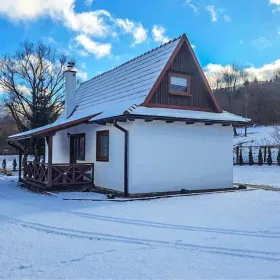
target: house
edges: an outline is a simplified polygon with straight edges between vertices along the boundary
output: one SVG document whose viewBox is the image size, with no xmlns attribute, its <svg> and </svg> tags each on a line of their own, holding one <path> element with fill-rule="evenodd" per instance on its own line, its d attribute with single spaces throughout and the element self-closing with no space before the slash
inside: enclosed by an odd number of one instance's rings
<svg viewBox="0 0 280 280">
<path fill-rule="evenodd" d="M 24 172 L 22 180 L 30 184 L 40 186 L 46 189 L 75 188 L 88 185 L 121 192 L 126 195 L 141 193 L 179 191 L 184 188 L 189 190 L 231 188 L 233 184 L 232 139 L 232 125 L 245 125 L 250 120 L 222 111 L 211 90 L 187 37 L 183 35 L 83 83 L 76 89 L 76 72 L 70 64 L 65 74 L 65 85 L 66 95 L 65 110 L 58 120 L 52 124 L 11 136 L 9 140 L 14 143 L 18 140 L 31 137 L 46 137 L 46 163 L 24 162 Z"/>
</svg>

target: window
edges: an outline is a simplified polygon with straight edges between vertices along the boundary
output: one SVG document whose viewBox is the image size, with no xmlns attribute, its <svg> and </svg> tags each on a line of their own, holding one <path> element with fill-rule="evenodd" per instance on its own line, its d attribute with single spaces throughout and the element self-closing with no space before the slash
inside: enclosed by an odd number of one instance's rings
<svg viewBox="0 0 280 280">
<path fill-rule="evenodd" d="M 103 161 L 108 162 L 109 160 L 109 130 L 105 130 L 103 131 L 97 131 L 96 134 L 96 160 L 99 161 Z"/>
<path fill-rule="evenodd" d="M 171 73 L 169 75 L 169 91 L 171 94 L 178 95 L 190 95 L 190 77 L 187 75 L 185 74 Z"/>
<path fill-rule="evenodd" d="M 85 134 L 74 134 L 70 136 L 70 159 L 71 163 L 75 163 L 78 160 L 85 160 Z"/>
</svg>

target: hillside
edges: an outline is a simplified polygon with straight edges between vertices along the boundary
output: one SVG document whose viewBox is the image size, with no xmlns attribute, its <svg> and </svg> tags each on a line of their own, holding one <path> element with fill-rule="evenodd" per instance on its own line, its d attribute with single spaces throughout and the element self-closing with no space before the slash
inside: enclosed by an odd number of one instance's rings
<svg viewBox="0 0 280 280">
<path fill-rule="evenodd" d="M 245 137 L 244 132 L 244 128 L 241 128 L 237 129 L 237 131 L 239 135 L 233 139 L 233 146 L 242 144 L 242 146 L 247 146 L 274 145 L 279 145 L 280 143 L 279 143 L 274 139 L 273 134 L 275 127 L 273 126 L 255 126 L 253 127 L 249 127 L 247 130 L 247 137 Z"/>
</svg>

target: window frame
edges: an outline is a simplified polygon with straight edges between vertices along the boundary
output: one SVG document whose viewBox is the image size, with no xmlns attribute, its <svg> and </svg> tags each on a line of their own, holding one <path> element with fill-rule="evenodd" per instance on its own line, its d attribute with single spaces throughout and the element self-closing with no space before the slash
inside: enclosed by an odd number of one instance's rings
<svg viewBox="0 0 280 280">
<path fill-rule="evenodd" d="M 110 144 L 110 139 L 109 130 L 99 130 L 101 131 L 96 131 L 96 161 L 107 162 L 109 162 Z M 102 156 L 101 153 L 101 146 L 102 148 L 101 141 L 101 136 L 108 136 L 108 155 L 106 156 Z"/>
<path fill-rule="evenodd" d="M 190 96 L 191 96 L 190 85 L 191 87 L 190 80 L 190 75 L 184 73 L 170 72 L 169 73 L 168 77 L 169 77 L 168 81 L 169 93 L 173 95 Z M 173 75 L 173 77 L 186 78 L 187 80 L 187 92 L 183 92 L 177 91 L 172 90 L 171 79 Z"/>
<path fill-rule="evenodd" d="M 72 138 L 74 142 L 74 150 L 77 146 L 78 143 L 78 149 L 79 153 L 77 156 L 76 151 L 74 151 L 75 159 L 75 161 L 85 161 L 86 147 L 86 134 L 84 133 L 81 133 L 77 134 L 72 134 L 71 133 L 70 138 Z M 80 139 L 83 138 L 84 138 L 84 147 L 83 152 L 81 155 L 80 143 Z M 71 149 L 70 151 L 70 158 L 71 156 Z"/>
</svg>

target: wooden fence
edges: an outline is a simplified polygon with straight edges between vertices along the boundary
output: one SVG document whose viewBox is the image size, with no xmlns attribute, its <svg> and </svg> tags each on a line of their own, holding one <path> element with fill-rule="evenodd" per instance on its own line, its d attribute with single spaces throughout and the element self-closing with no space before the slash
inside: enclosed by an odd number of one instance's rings
<svg viewBox="0 0 280 280">
<path fill-rule="evenodd" d="M 249 164 L 249 152 L 251 148 L 252 150 L 254 164 L 258 164 L 259 149 L 261 149 L 263 162 L 265 164 L 267 164 L 268 152 L 269 148 L 271 149 L 272 161 L 273 164 L 277 164 L 277 160 L 278 152 L 280 148 L 280 146 L 235 146 L 233 149 L 233 164 L 236 165 L 240 164 L 240 155 L 242 152 L 243 164 Z"/>
</svg>

